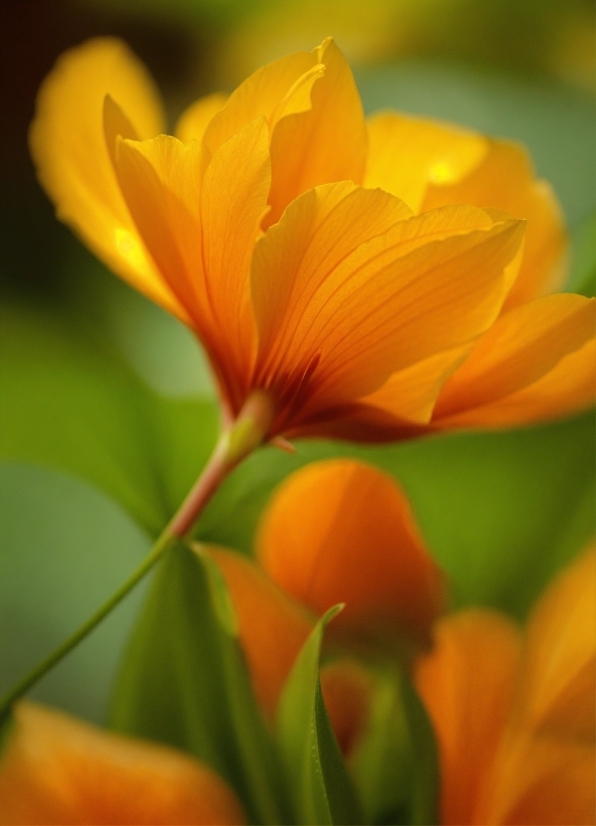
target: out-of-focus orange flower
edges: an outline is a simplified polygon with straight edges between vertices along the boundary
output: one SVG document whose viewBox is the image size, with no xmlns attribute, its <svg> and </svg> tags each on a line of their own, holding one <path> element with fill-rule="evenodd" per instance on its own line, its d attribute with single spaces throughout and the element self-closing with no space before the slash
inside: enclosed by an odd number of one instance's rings
<svg viewBox="0 0 596 826">
<path fill-rule="evenodd" d="M 228 586 L 238 617 L 240 641 L 244 651 L 258 701 L 268 717 L 273 718 L 284 683 L 318 616 L 338 602 L 347 605 L 329 627 L 330 637 L 358 650 L 365 644 L 389 640 L 407 653 L 428 642 L 432 624 L 444 607 L 445 587 L 443 575 L 426 550 L 414 522 L 407 500 L 391 479 L 377 470 L 352 460 L 336 460 L 312 464 L 290 476 L 274 496 L 263 517 L 257 539 L 258 565 L 236 553 L 213 547 L 204 548 L 219 566 Z M 353 661 L 342 659 L 324 668 L 321 675 L 323 691 L 339 742 L 348 752 L 364 722 L 371 688 L 367 673 Z"/>
<path fill-rule="evenodd" d="M 594 824 L 596 800 L 595 719 L 596 620 L 596 558 L 593 546 L 556 578 L 535 607 L 523 634 L 511 620 L 496 612 L 477 609 L 449 616 L 438 622 L 435 649 L 418 662 L 415 680 L 434 724 L 439 743 L 441 770 L 441 823 L 450 824 Z"/>
<path fill-rule="evenodd" d="M 236 416 L 253 390 L 266 391 L 274 410 L 268 437 L 330 434 L 375 441 L 413 435 L 428 427 L 489 426 L 548 419 L 590 403 L 594 303 L 580 296 L 541 296 L 559 282 L 556 274 L 564 243 L 557 206 L 546 185 L 536 181 L 521 149 L 431 123 L 384 115 L 366 123 L 351 71 L 330 39 L 312 52 L 298 52 L 260 69 L 227 98 L 216 95 L 195 103 L 182 117 L 175 137 L 165 136 L 160 102 L 146 71 L 119 41 L 99 38 L 65 54 L 42 86 L 30 141 L 41 182 L 57 206 L 58 213 L 113 270 L 192 328 L 207 349 L 228 419 Z M 517 218 L 529 220 L 525 257 L 521 248 L 525 224 Z"/>
<path fill-rule="evenodd" d="M 172 749 L 108 733 L 56 711 L 23 701 L 14 708 L 14 725 L 0 762 L 0 823 L 12 826 L 19 824 L 186 824 L 237 824 L 246 822 L 242 808 L 234 793 L 220 777 L 204 765 Z"/>
<path fill-rule="evenodd" d="M 346 607 L 334 620 L 330 632 L 346 632 L 351 638 L 378 633 L 426 642 L 432 625 L 445 606 L 446 589 L 443 574 L 427 550 L 415 523 L 408 500 L 391 478 L 377 469 L 353 460 L 337 459 L 308 465 L 290 476 L 276 491 L 265 510 L 257 537 L 257 553 L 261 566 L 281 588 L 320 616 L 335 603 L 346 602 Z"/>
</svg>

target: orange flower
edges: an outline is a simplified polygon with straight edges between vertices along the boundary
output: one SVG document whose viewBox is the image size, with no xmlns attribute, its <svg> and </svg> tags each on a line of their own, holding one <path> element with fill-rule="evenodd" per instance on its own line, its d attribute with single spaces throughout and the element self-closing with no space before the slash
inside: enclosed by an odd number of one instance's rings
<svg viewBox="0 0 596 826">
<path fill-rule="evenodd" d="M 592 547 L 552 583 L 531 614 L 524 634 L 505 616 L 489 610 L 471 610 L 446 617 L 437 625 L 436 648 L 417 664 L 416 682 L 435 726 L 439 743 L 442 775 L 441 823 L 450 824 L 594 824 L 596 798 L 595 759 L 596 589 L 596 557 Z"/>
<path fill-rule="evenodd" d="M 366 122 L 349 67 L 333 42 L 283 58 L 257 71 L 227 99 L 217 94 L 197 102 L 180 118 L 176 138 L 165 136 L 160 101 L 145 70 L 119 41 L 99 38 L 65 54 L 42 86 L 30 143 L 41 181 L 64 219 L 108 266 L 193 329 L 208 352 L 228 420 L 236 416 L 253 390 L 266 391 L 274 411 L 268 437 L 332 434 L 373 441 L 412 435 L 427 427 L 490 426 L 550 418 L 588 404 L 592 393 L 594 303 L 577 295 L 541 296 L 561 281 L 555 275 L 565 242 L 556 204 L 546 185 L 535 181 L 522 149 L 435 124 L 386 114 Z M 523 222 L 528 219 L 526 251 L 522 261 Z"/>
<path fill-rule="evenodd" d="M 158 824 L 238 824 L 246 822 L 242 808 L 234 793 L 211 769 L 172 749 L 108 733 L 56 711 L 23 701 L 14 708 L 14 729 L 0 761 L 0 824 Z"/>
<path fill-rule="evenodd" d="M 240 641 L 244 651 L 257 698 L 268 717 L 272 718 L 284 684 L 298 654 L 319 616 L 335 603 L 346 602 L 346 608 L 329 625 L 329 635 L 352 647 L 388 639 L 407 651 L 428 641 L 432 624 L 444 606 L 445 592 L 443 575 L 424 547 L 405 497 L 390 478 L 374 468 L 349 460 L 334 460 L 309 465 L 288 478 L 274 496 L 263 517 L 257 539 L 259 567 L 241 555 L 213 547 L 205 549 L 217 563 L 227 583 L 238 616 Z M 354 661 L 340 661 L 322 672 L 322 684 L 332 723 L 347 750 L 354 741 L 365 710 L 368 692 L 366 674 L 355 672 Z"/>
</svg>

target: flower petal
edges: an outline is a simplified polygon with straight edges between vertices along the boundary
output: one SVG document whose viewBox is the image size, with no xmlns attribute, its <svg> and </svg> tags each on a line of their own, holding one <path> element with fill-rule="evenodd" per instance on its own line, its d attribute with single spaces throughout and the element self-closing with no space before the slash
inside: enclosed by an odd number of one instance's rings
<svg viewBox="0 0 596 826">
<path fill-rule="evenodd" d="M 439 419 L 481 406 L 511 395 L 537 381 L 555 367 L 561 359 L 580 348 L 596 334 L 596 300 L 572 294 L 557 294 L 543 297 L 513 309 L 501 316 L 485 334 L 479 338 L 465 362 L 452 376 L 441 392 L 434 416 Z"/>
<path fill-rule="evenodd" d="M 209 547 L 207 551 L 219 567 L 226 581 L 238 617 L 240 641 L 248 664 L 255 693 L 261 706 L 268 716 L 273 719 L 277 703 L 286 679 L 302 646 L 314 627 L 315 621 L 303 607 L 297 604 L 282 591 L 249 560 L 237 553 Z"/>
<path fill-rule="evenodd" d="M 528 622 L 518 712 L 524 724 L 534 729 L 594 743 L 596 718 L 596 549 L 592 544 L 576 561 L 556 577 L 535 607 Z"/>
<path fill-rule="evenodd" d="M 392 112 L 382 112 L 367 119 L 369 147 L 364 185 L 368 188 L 380 187 L 405 201 L 416 214 L 420 210 L 430 184 L 452 185 L 464 178 L 480 164 L 487 152 L 489 145 L 487 139 L 477 133 L 429 119 L 412 117 Z"/>
<path fill-rule="evenodd" d="M 561 209 L 548 182 L 535 179 L 531 161 L 524 147 L 511 142 L 492 140 L 485 160 L 463 180 L 451 186 L 434 186 L 430 188 L 422 206 L 424 211 L 451 203 L 466 203 L 482 208 L 492 207 L 505 210 L 513 216 L 527 220 L 524 259 L 519 275 L 506 301 L 507 308 L 560 288 L 565 281 L 565 257 L 567 242 Z"/>
<path fill-rule="evenodd" d="M 215 772 L 186 755 L 166 747 L 109 733 L 55 711 L 25 701 L 14 708 L 15 726 L 0 763 L 0 824 L 71 824 L 92 823 L 127 824 L 237 824 L 246 822 L 241 806 L 233 792 Z"/>
<path fill-rule="evenodd" d="M 482 789 L 472 820 L 457 823 L 492 824 L 506 824 L 510 826 L 560 826 L 567 823 L 576 826 L 591 826 L 594 822 L 594 812 L 596 801 L 596 764 L 594 748 L 580 743 L 545 737 L 539 738 L 517 736 L 505 740 L 499 753 L 491 776 Z"/>
<path fill-rule="evenodd" d="M 432 721 L 438 740 L 442 781 L 440 805 L 441 824 L 495 823 L 491 820 L 477 821 L 473 819 L 481 785 L 490 774 L 507 720 L 514 691 L 519 661 L 521 637 L 517 626 L 503 615 L 489 610 L 474 609 L 451 615 L 440 620 L 436 627 L 435 649 L 416 663 L 415 682 Z"/>
<path fill-rule="evenodd" d="M 577 350 L 564 357 L 544 376 L 518 392 L 476 408 L 440 418 L 433 422 L 438 430 L 454 427 L 506 427 L 540 422 L 578 413 L 594 405 L 596 370 L 596 342 L 593 338 Z"/>
<path fill-rule="evenodd" d="M 411 422 L 415 424 L 427 424 L 431 419 L 435 403 L 443 385 L 468 355 L 473 344 L 463 346 L 440 352 L 420 361 L 405 369 L 395 373 L 375 392 L 361 399 L 362 404 L 370 405 L 390 413 L 402 422 Z"/>
<path fill-rule="evenodd" d="M 346 657 L 324 664 L 320 672 L 321 689 L 331 724 L 342 752 L 347 758 L 352 753 L 365 729 L 370 709 L 374 685 L 372 676 L 358 660 Z"/>
<path fill-rule="evenodd" d="M 202 141 L 207 127 L 214 117 L 223 108 L 229 96 L 222 93 L 213 93 L 197 100 L 184 111 L 178 120 L 175 131 L 175 136 L 184 143 L 194 140 Z"/>
<path fill-rule="evenodd" d="M 335 620 L 330 632 L 366 637 L 379 634 L 410 641 L 424 641 L 428 636 L 430 625 L 443 608 L 444 586 L 442 573 L 427 551 L 416 526 L 406 497 L 390 478 L 376 469 L 351 460 L 338 459 L 309 465 L 289 477 L 276 492 L 264 513 L 257 537 L 257 553 L 262 566 L 282 589 L 320 615 L 335 603 L 346 602 L 346 608 Z"/>
<path fill-rule="evenodd" d="M 286 206 L 302 193 L 322 184 L 348 180 L 361 184 L 364 174 L 367 146 L 367 136 L 361 101 L 348 63 L 333 41 L 329 37 L 315 51 L 318 61 L 324 68 L 324 73 L 311 88 L 311 109 L 290 114 L 277 124 L 271 140 L 272 188 L 269 201 L 273 208 L 267 218 L 268 225 L 278 221 Z"/>
<path fill-rule="evenodd" d="M 97 38 L 65 53 L 43 83 L 38 96 L 36 114 L 30 130 L 30 146 L 40 181 L 56 207 L 59 218 L 69 225 L 109 267 L 139 290 L 185 321 L 185 313 L 160 276 L 139 237 L 117 185 L 104 132 L 103 113 L 106 94 L 112 97 L 125 114 L 123 122 L 134 132 L 125 137 L 151 138 L 163 130 L 163 117 L 158 94 L 145 68 L 120 40 L 112 38 Z"/>
<path fill-rule="evenodd" d="M 483 331 L 496 319 L 513 275 L 507 268 L 520 246 L 524 227 L 515 221 L 496 221 L 483 211 L 458 205 L 397 222 L 380 236 L 378 215 L 393 220 L 385 192 L 354 189 L 343 199 L 347 184 L 316 188 L 291 204 L 280 222 L 260 240 L 255 251 L 252 276 L 253 296 L 260 340 L 260 382 L 274 382 L 276 375 L 303 375 L 310 364 L 315 364 L 309 414 L 325 405 L 351 401 L 378 389 L 390 375 L 438 352 L 462 345 Z M 367 232 L 371 239 L 362 244 Z M 316 269 L 317 260 L 325 263 Z"/>
<path fill-rule="evenodd" d="M 207 150 L 197 140 L 186 144 L 166 136 L 144 142 L 120 141 L 117 160 L 118 178 L 132 215 L 164 278 L 183 305 L 216 364 L 226 375 L 228 393 L 242 393 L 231 385 L 233 375 L 239 383 L 248 378 L 255 341 L 248 279 L 251 253 L 266 202 L 269 185 L 269 160 L 265 119 L 256 119 L 219 148 L 205 169 L 208 158 Z"/>
</svg>

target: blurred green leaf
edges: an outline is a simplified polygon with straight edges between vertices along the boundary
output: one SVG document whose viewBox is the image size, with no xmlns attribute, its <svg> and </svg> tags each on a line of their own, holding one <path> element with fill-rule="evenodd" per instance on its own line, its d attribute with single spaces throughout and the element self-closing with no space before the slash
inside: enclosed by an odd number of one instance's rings
<svg viewBox="0 0 596 826">
<path fill-rule="evenodd" d="M 118 354 L 79 330 L 40 313 L 7 308 L 3 321 L 3 347 L 0 356 L 0 378 L 3 388 L 3 401 L 0 411 L 0 457 L 5 460 L 32 462 L 65 470 L 94 484 L 116 500 L 148 531 L 155 534 L 161 530 L 202 468 L 216 439 L 217 415 L 214 405 L 208 401 L 164 400 L 148 389 L 125 364 Z"/>
<path fill-rule="evenodd" d="M 596 155 L 594 151 L 594 129 L 596 122 L 593 98 L 588 94 L 555 82 L 543 82 L 514 75 L 467 68 L 456 64 L 413 61 L 377 69 L 361 70 L 355 74 L 367 113 L 384 108 L 395 108 L 414 114 L 427 115 L 467 126 L 492 135 L 519 140 L 527 145 L 533 157 L 539 174 L 551 182 L 562 204 L 568 223 L 572 227 L 596 206 Z"/>
<path fill-rule="evenodd" d="M 572 237 L 572 249 L 571 272 L 566 289 L 571 292 L 575 292 L 592 298 L 596 293 L 596 212 L 594 212 L 577 227 Z"/>
<path fill-rule="evenodd" d="M 261 510 L 277 484 L 292 471 L 309 462 L 340 455 L 353 457 L 377 465 L 395 477 L 405 488 L 430 549 L 449 576 L 455 606 L 482 604 L 508 611 L 521 618 L 556 570 L 573 556 L 594 530 L 594 510 L 588 505 L 595 474 L 593 413 L 578 418 L 534 428 L 490 433 L 455 433 L 386 446 L 368 447 L 320 442 L 299 442 L 294 456 L 269 448 L 253 456 L 230 477 L 205 512 L 198 529 L 202 540 L 231 546 L 251 554 L 252 541 Z"/>
<path fill-rule="evenodd" d="M 276 782 L 278 773 L 273 744 L 255 703 L 236 637 L 233 610 L 218 570 L 185 546 L 179 545 L 167 553 L 158 571 L 123 661 L 112 702 L 111 724 L 118 731 L 159 741 L 184 749 L 207 763 L 230 782 L 246 805 L 252 822 L 273 823 L 284 822 L 282 805 L 278 798 L 282 788 Z"/>
<path fill-rule="evenodd" d="M 0 469 L 0 692 L 1 696 L 81 624 L 135 569 L 149 548 L 148 537 L 116 503 L 103 494 L 64 474 L 37 467 L 1 464 Z M 136 617 L 146 585 L 142 582 L 87 639 L 40 682 L 30 694 L 36 700 L 51 704 L 100 724 L 104 723 L 108 696 L 121 654 Z"/>
<path fill-rule="evenodd" d="M 360 822 L 359 805 L 328 717 L 322 694 L 319 677 L 319 662 L 323 634 L 326 624 L 341 610 L 341 606 L 334 606 L 320 619 L 304 645 L 287 680 L 278 708 L 277 721 L 278 736 L 285 762 L 289 786 L 292 791 L 297 822 L 303 824 L 351 824 Z"/>
</svg>

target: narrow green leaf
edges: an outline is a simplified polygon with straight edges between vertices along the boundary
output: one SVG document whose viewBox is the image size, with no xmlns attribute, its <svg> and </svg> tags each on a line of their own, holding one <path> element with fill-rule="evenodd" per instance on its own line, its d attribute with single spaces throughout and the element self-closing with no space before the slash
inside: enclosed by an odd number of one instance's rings
<svg viewBox="0 0 596 826">
<path fill-rule="evenodd" d="M 378 824 L 432 824 L 438 822 L 436 808 L 438 785 L 438 771 L 434 735 L 426 714 L 407 677 L 396 669 L 386 669 L 376 674 L 377 682 L 373 696 L 367 730 L 356 751 L 352 764 L 367 823 Z"/>
<path fill-rule="evenodd" d="M 207 763 L 230 782 L 244 802 L 252 822 L 278 823 L 284 820 L 281 784 L 277 783 L 277 763 L 273 744 L 254 701 L 245 665 L 237 643 L 235 617 L 222 579 L 211 564 L 182 544 L 168 552 L 157 574 L 124 660 L 112 701 L 111 725 L 119 731 L 167 743 L 186 750 Z"/>
<path fill-rule="evenodd" d="M 344 606 L 338 605 L 330 609 L 319 621 L 304 645 L 285 686 L 278 709 L 277 732 L 283 755 L 297 822 L 303 824 L 351 824 L 360 822 L 359 805 L 341 753 L 331 726 L 323 700 L 319 677 L 319 662 L 323 633 L 326 625 Z"/>
</svg>

